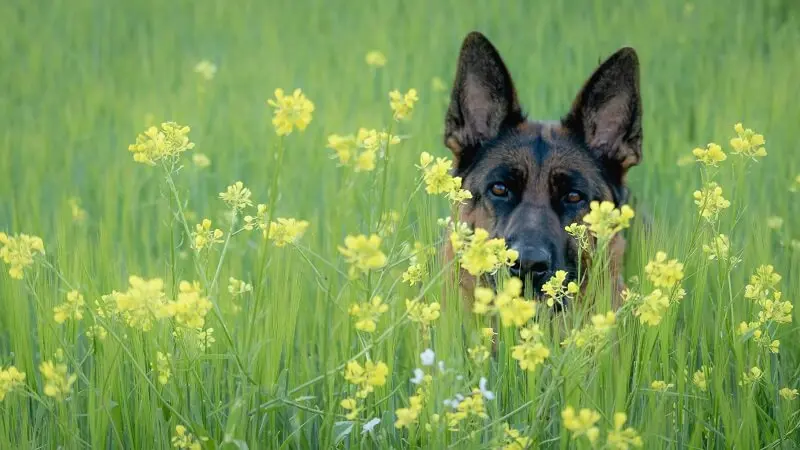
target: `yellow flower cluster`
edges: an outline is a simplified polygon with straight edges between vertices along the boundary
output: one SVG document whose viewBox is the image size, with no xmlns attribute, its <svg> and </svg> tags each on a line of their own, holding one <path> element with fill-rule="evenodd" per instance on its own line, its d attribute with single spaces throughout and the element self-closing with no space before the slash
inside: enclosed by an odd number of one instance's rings
<svg viewBox="0 0 800 450">
<path fill-rule="evenodd" d="M 601 240 L 609 240 L 617 233 L 630 226 L 630 221 L 634 216 L 634 211 L 629 205 L 624 205 L 618 210 L 613 203 L 608 201 L 599 202 L 593 200 L 590 204 L 590 212 L 584 216 L 583 221 L 589 225 L 589 231 L 597 238 Z"/>
<path fill-rule="evenodd" d="M 381 315 L 388 311 L 388 305 L 383 303 L 381 296 L 374 296 L 371 301 L 358 304 L 353 304 L 349 310 L 349 314 L 356 319 L 355 328 L 360 331 L 371 333 L 375 332 L 377 328 L 377 324 Z"/>
<path fill-rule="evenodd" d="M 708 388 L 708 380 L 710 376 L 713 371 L 713 368 L 702 365 L 701 368 L 694 372 L 692 376 L 692 383 L 702 392 L 706 392 Z"/>
<path fill-rule="evenodd" d="M 756 160 L 767 155 L 767 152 L 764 146 L 765 142 L 764 136 L 756 133 L 751 129 L 745 129 L 741 123 L 738 123 L 733 127 L 738 136 L 730 140 L 730 144 L 733 148 L 733 153 Z"/>
<path fill-rule="evenodd" d="M 727 156 L 719 145 L 714 143 L 709 143 L 705 149 L 701 148 L 695 148 L 692 153 L 697 159 L 697 161 L 707 166 L 712 166 L 716 167 L 719 163 L 725 160 Z"/>
<path fill-rule="evenodd" d="M 234 297 L 236 297 L 252 291 L 253 288 L 252 285 L 241 280 L 239 280 L 233 277 L 229 278 L 228 292 Z"/>
<path fill-rule="evenodd" d="M 575 439 L 585 435 L 592 445 L 597 439 L 599 435 L 599 430 L 596 424 L 601 418 L 600 414 L 596 411 L 586 408 L 581 409 L 577 414 L 573 407 L 569 406 L 562 411 L 561 415 L 564 428 L 572 433 L 572 438 Z"/>
<path fill-rule="evenodd" d="M 661 380 L 656 380 L 651 383 L 651 389 L 652 389 L 659 392 L 665 392 L 670 389 L 674 387 L 674 384 L 667 384 L 665 381 Z"/>
<path fill-rule="evenodd" d="M 749 370 L 742 373 L 742 379 L 739 383 L 740 386 L 745 386 L 755 384 L 759 382 L 763 378 L 764 374 L 762 370 L 756 366 L 752 366 Z"/>
<path fill-rule="evenodd" d="M 41 363 L 39 367 L 42 377 L 45 383 L 44 390 L 45 395 L 52 397 L 59 401 L 62 400 L 71 393 L 72 386 L 77 379 L 77 375 L 68 373 L 67 365 L 60 362 L 55 363 L 48 360 Z"/>
<path fill-rule="evenodd" d="M 421 242 L 415 242 L 413 250 L 410 257 L 408 269 L 402 274 L 402 281 L 412 286 L 421 282 L 424 277 L 428 275 L 427 266 L 427 260 L 429 256 L 435 253 L 435 248 L 426 248 Z"/>
<path fill-rule="evenodd" d="M 420 324 L 424 331 L 436 320 L 440 317 L 440 305 L 437 301 L 429 304 L 423 303 L 419 300 L 406 299 L 406 310 L 410 321 Z"/>
<path fill-rule="evenodd" d="M 503 289 L 495 293 L 493 289 L 482 287 L 477 287 L 474 294 L 475 300 L 472 311 L 476 314 L 483 315 L 493 313 L 499 313 L 502 324 L 506 327 L 510 326 L 521 327 L 525 325 L 535 314 L 535 302 L 522 299 L 522 281 L 514 277 L 508 280 Z"/>
<path fill-rule="evenodd" d="M 155 364 L 150 363 L 152 369 L 157 372 L 157 376 L 158 382 L 162 385 L 166 385 L 169 381 L 172 374 L 171 370 L 171 366 L 170 362 L 172 355 L 168 353 L 163 353 L 157 350 L 156 356 L 156 360 Z"/>
<path fill-rule="evenodd" d="M 243 185 L 243 182 L 238 181 L 227 187 L 226 191 L 219 194 L 219 198 L 223 200 L 229 207 L 236 211 L 242 210 L 247 207 L 252 206 L 251 194 L 252 195 L 251 190 Z"/>
<path fill-rule="evenodd" d="M 272 240 L 277 247 L 283 247 L 287 245 L 296 243 L 305 233 L 309 225 L 309 222 L 292 218 L 279 218 L 269 224 L 269 230 L 267 234 L 268 239 Z"/>
<path fill-rule="evenodd" d="M 730 207 L 731 203 L 723 197 L 723 192 L 721 187 L 715 182 L 709 182 L 700 190 L 693 192 L 694 202 L 698 207 L 699 214 L 708 221 L 712 223 L 716 221 L 721 211 Z"/>
<path fill-rule="evenodd" d="M 444 194 L 452 204 L 462 204 L 473 196 L 470 191 L 462 189 L 462 181 L 461 177 L 454 177 L 451 175 L 452 167 L 452 161 L 446 158 L 436 158 L 435 161 L 433 156 L 426 152 L 420 154 L 420 168 L 423 173 L 423 180 L 426 186 L 426 192 L 431 195 Z"/>
<path fill-rule="evenodd" d="M 667 254 L 660 250 L 656 255 L 655 260 L 649 261 L 645 268 L 645 272 L 649 281 L 656 287 L 651 293 L 643 297 L 641 304 L 634 310 L 634 315 L 639 317 L 641 323 L 653 326 L 660 324 L 669 307 L 673 303 L 681 300 L 686 294 L 680 283 L 684 277 L 683 266 L 677 259 L 667 260 Z"/>
<path fill-rule="evenodd" d="M 512 358 L 518 361 L 521 369 L 532 372 L 550 356 L 550 350 L 543 344 L 541 339 L 543 335 L 538 325 L 535 324 L 527 328 L 522 328 L 520 331 L 521 342 L 512 347 Z"/>
<path fill-rule="evenodd" d="M 614 329 L 616 325 L 616 315 L 612 310 L 604 314 L 596 314 L 591 317 L 591 323 L 578 330 L 572 330 L 570 336 L 565 339 L 561 344 L 563 346 L 573 345 L 578 348 L 584 348 L 592 350 L 599 350 L 606 344 L 610 331 Z"/>
<path fill-rule="evenodd" d="M 476 365 L 480 365 L 487 361 L 490 355 L 489 348 L 494 342 L 494 338 L 495 334 L 494 329 L 490 327 L 486 327 L 481 330 L 481 342 L 474 346 L 468 349 L 468 356 Z"/>
<path fill-rule="evenodd" d="M 382 52 L 375 50 L 368 52 L 365 57 L 365 60 L 368 65 L 375 67 L 381 67 L 385 66 L 387 62 L 387 58 Z"/>
<path fill-rule="evenodd" d="M 683 265 L 676 259 L 667 260 L 667 253 L 660 251 L 656 253 L 655 260 L 648 262 L 645 268 L 645 273 L 648 279 L 652 282 L 655 287 L 672 288 L 678 284 L 684 278 Z"/>
<path fill-rule="evenodd" d="M 779 353 L 780 341 L 773 339 L 769 333 L 771 329 L 768 325 L 771 321 L 778 325 L 792 322 L 793 305 L 791 301 L 782 301 L 782 294 L 778 289 L 778 285 L 782 278 L 774 269 L 773 265 L 763 265 L 758 267 L 750 279 L 750 283 L 745 286 L 744 297 L 754 302 L 760 309 L 754 322 L 740 322 L 737 333 L 744 335 L 750 334 L 759 345 L 772 353 Z"/>
<path fill-rule="evenodd" d="M 799 392 L 798 394 L 798 389 L 792 389 L 788 387 L 783 388 L 779 390 L 779 395 L 786 400 L 790 401 L 795 399 L 798 398 Z M 0 400 L 2 400 L 1 397 Z"/>
<path fill-rule="evenodd" d="M 588 229 L 586 225 L 574 223 L 564 228 L 566 232 L 575 239 L 579 249 L 584 252 L 588 252 L 590 249 L 590 243 L 588 235 Z"/>
<path fill-rule="evenodd" d="M 175 433 L 171 439 L 172 446 L 179 450 L 202 450 L 201 442 L 206 441 L 207 438 L 198 439 L 182 425 L 177 425 L 175 428 Z"/>
<path fill-rule="evenodd" d="M 10 366 L 4 370 L 1 366 L 0 369 L 0 402 L 3 401 L 8 394 L 23 384 L 27 375 L 23 372 L 21 372 L 14 366 Z"/>
<path fill-rule="evenodd" d="M 495 238 L 489 239 L 489 234 L 485 229 L 478 228 L 465 238 L 460 232 L 456 231 L 451 233 L 450 239 L 453 250 L 459 253 L 461 267 L 474 276 L 479 276 L 486 273 L 492 274 L 504 266 L 511 267 L 518 258 L 518 251 L 511 249 L 507 249 L 504 238 Z"/>
<path fill-rule="evenodd" d="M 257 228 L 264 232 L 264 235 L 266 238 L 268 226 L 267 223 L 268 219 L 267 210 L 267 205 L 263 204 L 258 204 L 256 207 L 256 216 L 249 215 L 245 215 L 243 219 L 244 223 L 243 228 L 246 230 L 251 231 Z"/>
<path fill-rule="evenodd" d="M 66 302 L 63 303 L 53 308 L 55 322 L 62 325 L 66 320 L 71 319 L 78 321 L 82 320 L 83 316 L 83 310 L 85 304 L 83 294 L 82 296 L 78 290 L 73 290 L 68 292 Z"/>
<path fill-rule="evenodd" d="M 6 264 L 10 266 L 8 273 L 12 279 L 23 279 L 24 269 L 32 265 L 37 254 L 44 255 L 45 253 L 42 239 L 38 237 L 25 234 L 20 234 L 13 236 L 8 236 L 6 233 L 0 232 L 0 257 Z"/>
<path fill-rule="evenodd" d="M 639 448 L 643 446 L 643 440 L 631 426 L 623 429 L 624 425 L 627 420 L 627 415 L 624 413 L 615 413 L 613 420 L 614 420 L 614 428 L 608 432 L 607 441 L 608 448 L 619 450 L 627 450 L 633 447 Z"/>
<path fill-rule="evenodd" d="M 345 368 L 344 375 L 345 380 L 357 387 L 356 398 L 364 399 L 373 392 L 375 387 L 379 387 L 385 385 L 389 370 L 387 365 L 380 361 L 376 363 L 368 359 L 363 366 L 354 360 L 348 362 Z"/>
<path fill-rule="evenodd" d="M 354 172 L 368 172 L 375 169 L 378 155 L 384 152 L 390 146 L 399 144 L 401 141 L 400 136 L 392 135 L 384 131 L 379 131 L 372 129 L 360 128 L 355 136 L 352 135 L 342 136 L 335 134 L 329 136 L 327 147 L 335 151 L 335 156 L 338 160 L 340 165 L 345 166 L 353 165 Z"/>
<path fill-rule="evenodd" d="M 285 95 L 284 90 L 279 88 L 274 91 L 275 98 L 267 101 L 268 105 L 275 109 L 272 123 L 278 136 L 285 136 L 291 134 L 295 128 L 302 132 L 310 124 L 315 107 L 313 103 L 303 94 L 301 89 L 295 89 L 291 95 Z"/>
<path fill-rule="evenodd" d="M 565 300 L 570 300 L 579 290 L 578 284 L 572 281 L 565 286 L 564 285 L 567 276 L 567 272 L 559 269 L 548 281 L 544 283 L 541 289 L 547 298 L 546 303 L 548 307 L 552 307 L 556 304 L 563 305 Z"/>
<path fill-rule="evenodd" d="M 223 242 L 221 238 L 222 238 L 224 234 L 222 230 L 218 229 L 212 229 L 212 222 L 208 219 L 203 219 L 203 221 L 195 226 L 195 231 L 192 235 L 194 248 L 198 251 L 209 249 L 215 245 Z"/>
<path fill-rule="evenodd" d="M 380 250 L 381 238 L 374 234 L 368 237 L 364 235 L 353 236 L 349 234 L 345 239 L 345 247 L 339 246 L 338 249 L 350 265 L 349 274 L 351 278 L 355 278 L 360 272 L 365 274 L 371 270 L 379 269 L 385 266 L 387 259 L 386 255 Z"/>
<path fill-rule="evenodd" d="M 123 317 L 129 326 L 146 331 L 152 330 L 153 322 L 157 319 L 163 317 L 162 312 L 167 300 L 164 291 L 163 279 L 158 278 L 147 280 L 137 276 L 129 276 L 129 290 L 123 293 L 113 292 L 112 297 L 116 304 L 115 311 Z"/>
<path fill-rule="evenodd" d="M 503 442 L 500 448 L 502 450 L 525 450 L 531 448 L 532 442 L 530 438 L 521 435 L 520 431 L 510 427 L 507 423 L 503 423 Z"/>
<path fill-rule="evenodd" d="M 431 375 L 424 375 L 419 382 L 415 394 L 409 397 L 409 403 L 408 407 L 400 408 L 395 411 L 396 420 L 394 424 L 395 428 L 399 429 L 404 428 L 409 428 L 417 422 L 424 406 L 424 403 L 428 396 L 428 390 L 432 380 Z"/>
<path fill-rule="evenodd" d="M 199 282 L 190 283 L 187 281 L 181 281 L 179 285 L 179 291 L 176 300 L 166 303 L 157 314 L 159 316 L 168 317 L 172 317 L 178 325 L 186 328 L 195 329 L 199 329 L 203 327 L 205 323 L 205 317 L 214 305 L 206 297 L 201 294 L 201 288 Z"/>
<path fill-rule="evenodd" d="M 720 234 L 712 238 L 710 244 L 703 244 L 702 248 L 704 253 L 708 254 L 708 259 L 710 260 L 729 261 L 734 262 L 738 259 L 730 257 L 730 242 L 729 237 L 724 234 Z"/>
<path fill-rule="evenodd" d="M 474 388 L 470 395 L 459 401 L 452 412 L 447 412 L 445 416 L 448 426 L 451 431 L 457 431 L 460 424 L 465 421 L 473 419 L 485 419 L 489 417 L 485 410 L 484 396 L 480 389 Z"/>
<path fill-rule="evenodd" d="M 407 93 L 403 94 L 399 90 L 394 90 L 389 93 L 390 102 L 390 106 L 393 112 L 394 119 L 398 121 L 409 118 L 418 99 L 417 90 L 412 88 Z"/>
<path fill-rule="evenodd" d="M 154 165 L 159 161 L 165 159 L 177 159 L 181 153 L 194 148 L 195 144 L 190 141 L 188 135 L 191 129 L 187 126 L 178 125 L 176 122 L 163 122 L 160 129 L 154 126 L 149 127 L 146 131 L 138 135 L 134 144 L 129 145 L 128 150 L 133 153 L 134 161 L 150 165 Z"/>
</svg>

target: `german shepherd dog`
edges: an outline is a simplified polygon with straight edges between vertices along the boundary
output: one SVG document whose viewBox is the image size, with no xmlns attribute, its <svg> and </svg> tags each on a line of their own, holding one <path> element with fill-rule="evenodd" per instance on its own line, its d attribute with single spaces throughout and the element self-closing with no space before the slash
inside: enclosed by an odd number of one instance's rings
<svg viewBox="0 0 800 450">
<path fill-rule="evenodd" d="M 498 52 L 485 36 L 475 31 L 466 37 L 462 45 L 445 125 L 444 143 L 454 154 L 454 175 L 462 177 L 463 187 L 471 192 L 474 197 L 460 209 L 460 219 L 471 226 L 486 229 L 492 236 L 504 238 L 508 246 L 518 251 L 520 257 L 510 271 L 540 295 L 542 285 L 558 270 L 567 271 L 569 280 L 575 280 L 579 255 L 577 244 L 565 231 L 565 226 L 580 221 L 588 211 L 590 202 L 608 200 L 619 206 L 628 202 L 627 170 L 640 162 L 642 137 L 638 58 L 634 49 L 626 47 L 619 50 L 600 65 L 580 90 L 569 112 L 559 121 L 548 122 L 528 120 L 521 107 L 510 75 Z M 610 244 L 611 276 L 617 290 L 621 289 L 620 266 L 624 250 L 624 240 L 619 236 Z M 470 298 L 476 281 L 462 270 L 461 283 L 464 294 Z"/>
</svg>

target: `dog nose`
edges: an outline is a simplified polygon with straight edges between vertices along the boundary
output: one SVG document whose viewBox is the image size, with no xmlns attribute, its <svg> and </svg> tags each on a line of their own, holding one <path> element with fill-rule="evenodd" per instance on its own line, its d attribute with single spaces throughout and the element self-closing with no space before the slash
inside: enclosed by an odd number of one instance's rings
<svg viewBox="0 0 800 450">
<path fill-rule="evenodd" d="M 519 256 L 516 262 L 509 270 L 512 276 L 523 278 L 530 276 L 537 284 L 546 281 L 544 278 L 550 271 L 552 266 L 552 255 L 549 250 L 543 247 L 525 247 L 517 249 Z"/>
</svg>

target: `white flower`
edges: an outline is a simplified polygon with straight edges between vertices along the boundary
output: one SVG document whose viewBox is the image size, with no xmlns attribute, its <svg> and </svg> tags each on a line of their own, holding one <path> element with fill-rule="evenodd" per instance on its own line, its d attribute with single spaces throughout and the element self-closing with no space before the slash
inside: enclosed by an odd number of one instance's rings
<svg viewBox="0 0 800 450">
<path fill-rule="evenodd" d="M 430 366 L 434 364 L 435 360 L 435 354 L 431 349 L 427 349 L 421 353 L 420 356 L 421 362 L 423 366 Z"/>
<path fill-rule="evenodd" d="M 423 382 L 424 378 L 424 373 L 422 369 L 418 368 L 417 367 L 414 371 L 414 375 L 416 375 L 410 381 L 414 384 L 419 384 Z"/>
<path fill-rule="evenodd" d="M 481 377 L 480 381 L 479 382 L 479 387 L 480 391 L 484 398 L 488 400 L 494 400 L 495 396 L 493 392 L 486 389 L 487 381 L 486 377 Z"/>
<path fill-rule="evenodd" d="M 376 417 L 365 423 L 362 427 L 362 434 L 365 434 L 372 431 L 381 421 L 380 419 Z"/>
</svg>

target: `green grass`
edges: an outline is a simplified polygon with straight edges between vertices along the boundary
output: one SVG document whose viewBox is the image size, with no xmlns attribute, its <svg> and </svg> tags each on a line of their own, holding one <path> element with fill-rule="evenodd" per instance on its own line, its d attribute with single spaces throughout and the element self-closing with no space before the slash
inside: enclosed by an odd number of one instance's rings
<svg viewBox="0 0 800 450">
<path fill-rule="evenodd" d="M 615 412 L 624 412 L 648 448 L 798 448 L 800 400 L 782 400 L 777 389 L 800 387 L 798 321 L 767 328 L 782 343 L 776 355 L 734 333 L 738 322 L 752 320 L 757 308 L 742 295 L 751 273 L 761 264 L 775 265 L 784 299 L 796 303 L 800 293 L 799 235 L 800 197 L 788 190 L 800 169 L 797 154 L 800 11 L 788 1 L 641 2 L 636 0 L 523 2 L 387 1 L 358 5 L 351 2 L 137 1 L 0 2 L 0 61 L 0 231 L 41 236 L 48 254 L 19 281 L 0 272 L 0 366 L 26 372 L 26 382 L 0 401 L 0 448 L 169 448 L 176 425 L 183 425 L 209 448 L 446 448 L 491 448 L 500 443 L 504 421 L 532 439 L 534 447 L 589 448 L 586 438 L 572 440 L 559 414 L 567 405 L 599 411 L 602 446 Z M 645 236 L 638 225 L 629 231 L 626 277 L 639 276 L 646 295 L 644 265 L 661 249 L 685 263 L 687 297 L 656 327 L 642 326 L 626 307 L 607 343 L 594 354 L 559 345 L 561 328 L 542 320 L 551 357 L 534 372 L 522 372 L 510 354 L 519 337 L 510 329 L 501 331 L 497 353 L 484 365 L 473 364 L 466 350 L 476 344 L 480 323 L 443 283 L 449 268 L 436 258 L 431 273 L 439 278 L 413 288 L 399 282 L 405 263 L 401 244 L 417 240 L 435 248 L 444 237 L 435 220 L 448 214 L 446 201 L 417 192 L 419 152 L 448 155 L 441 141 L 447 94 L 431 90 L 433 76 L 451 82 L 460 40 L 473 29 L 482 30 L 499 49 L 514 76 L 523 104 L 532 118 L 559 118 L 597 63 L 622 45 L 634 45 L 641 57 L 645 139 L 643 164 L 630 172 L 630 185 L 641 203 L 636 214 L 653 217 L 653 232 Z M 127 147 L 150 121 L 189 124 L 196 148 L 184 156 L 185 167 L 173 177 L 183 206 L 195 214 L 190 227 L 206 216 L 226 230 L 226 207 L 216 194 L 241 179 L 259 203 L 268 203 L 275 216 L 307 219 L 311 225 L 297 247 L 276 248 L 254 233 L 239 233 L 227 246 L 216 286 L 209 286 L 223 246 L 196 265 L 162 169 L 134 163 Z M 179 280 L 201 280 L 208 273 L 205 288 L 216 309 L 205 317 L 217 340 L 206 352 L 172 336 L 173 323 L 162 319 L 147 333 L 96 316 L 93 305 L 104 294 L 126 290 L 129 275 L 164 279 L 167 297 L 175 298 Z M 701 184 L 699 167 L 676 162 L 711 140 L 726 145 L 738 121 L 766 135 L 769 157 L 746 168 L 731 154 L 717 176 L 732 204 L 719 223 L 743 261 L 730 271 L 708 260 L 698 248 L 710 235 L 698 229 L 692 194 Z M 392 127 L 407 139 L 390 153 L 385 201 L 380 202 L 383 171 L 357 174 L 332 162 L 326 136 L 392 126 L 387 91 L 417 87 L 421 99 L 411 120 Z M 347 235 L 374 232 L 381 206 L 403 213 L 398 229 L 383 239 L 390 267 L 353 282 L 337 249 Z M 355 355 L 363 365 L 366 353 L 389 366 L 387 383 L 370 394 L 351 434 L 338 402 L 355 392 L 343 379 L 342 366 Z M 451 371 L 436 376 L 418 428 L 395 430 L 395 409 L 407 407 L 419 353 L 430 346 Z M 317 107 L 307 131 L 277 139 L 266 102 L 276 88 L 301 88 Z M 424 430 L 432 415 L 444 413 L 443 400 L 468 391 L 484 376 L 497 398 L 486 402 L 487 415 L 450 432 L 442 422 Z M 38 365 L 60 349 L 75 383 L 63 402 L 47 397 Z M 390 306 L 373 336 L 357 333 L 346 311 L 372 294 L 381 295 Z M 428 303 L 448 298 L 427 342 L 405 315 L 405 299 L 418 296 Z M 56 324 L 52 309 L 78 288 L 88 303 L 83 320 Z M 172 353 L 172 378 L 162 387 L 151 367 L 158 351 Z M 226 286 L 231 275 L 254 284 L 253 292 L 235 300 L 243 309 L 237 314 Z M 206 57 L 220 68 L 212 82 L 202 84 L 192 67 Z M 766 372 L 757 386 L 738 386 L 742 372 L 755 364 Z M 366 66 L 363 55 L 375 48 L 385 53 L 389 63 L 381 70 Z M 714 367 L 705 393 L 690 381 L 702 364 Z M 109 334 L 102 342 L 85 336 L 93 321 L 107 325 Z M 88 216 L 82 223 L 72 220 L 69 198 L 78 197 Z M 575 309 L 551 323 L 579 326 L 585 315 Z M 208 154 L 213 165 L 201 171 L 189 162 L 193 151 Z M 654 393 L 649 384 L 656 379 L 675 384 L 667 393 Z M 361 435 L 361 425 L 374 416 L 383 420 L 371 434 Z M 785 219 L 778 230 L 765 226 L 769 215 Z"/>
</svg>

